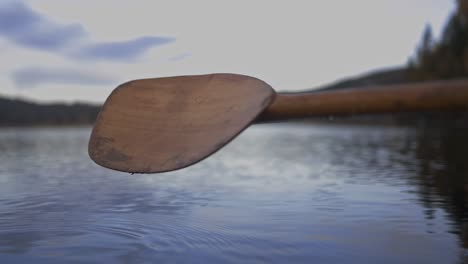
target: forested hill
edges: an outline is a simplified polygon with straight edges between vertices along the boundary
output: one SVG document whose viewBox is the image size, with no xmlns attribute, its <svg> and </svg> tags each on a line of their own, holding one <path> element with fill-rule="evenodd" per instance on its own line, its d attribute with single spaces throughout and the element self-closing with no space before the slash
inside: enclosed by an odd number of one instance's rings
<svg viewBox="0 0 468 264">
<path fill-rule="evenodd" d="M 344 89 L 353 87 L 357 88 L 359 87 L 363 87 L 381 85 L 387 85 L 405 83 L 412 81 L 414 81 L 409 77 L 408 70 L 405 66 L 400 68 L 395 68 L 383 70 L 375 71 L 361 75 L 360 76 L 343 79 L 326 86 L 321 87 L 320 90 L 329 90 Z"/>
<path fill-rule="evenodd" d="M 0 126 L 16 126 L 39 125 L 77 125 L 92 124 L 94 121 L 99 111 L 100 106 L 77 103 L 71 104 L 39 104 L 22 100 L 12 99 L 0 98 Z"/>
<path fill-rule="evenodd" d="M 355 78 L 344 80 L 322 88 L 325 89 L 337 89 L 375 85 L 396 84 L 406 82 L 411 82 L 468 78 L 468 0 L 456 0 L 457 8 L 450 14 L 446 24 L 443 29 L 439 38 L 434 38 L 430 24 L 426 26 L 415 52 L 408 62 L 408 65 L 398 68 L 375 72 Z"/>
</svg>

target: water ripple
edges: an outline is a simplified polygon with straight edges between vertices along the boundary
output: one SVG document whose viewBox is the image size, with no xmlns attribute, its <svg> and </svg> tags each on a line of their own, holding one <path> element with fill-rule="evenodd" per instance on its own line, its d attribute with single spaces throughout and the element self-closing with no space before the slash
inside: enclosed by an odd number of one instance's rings
<svg viewBox="0 0 468 264">
<path fill-rule="evenodd" d="M 463 140 L 451 141 L 457 138 L 451 134 L 447 136 L 431 132 L 422 136 L 412 129 L 297 125 L 262 125 L 249 129 L 224 149 L 203 162 L 184 170 L 160 175 L 131 175 L 103 169 L 90 161 L 86 153 L 89 128 L 0 129 L 0 263 L 279 263 L 382 263 L 457 263 L 468 245 L 468 215 L 466 205 L 467 180 L 462 177 L 468 170 L 464 158 L 468 153 L 445 149 L 449 146 L 464 146 Z"/>
</svg>

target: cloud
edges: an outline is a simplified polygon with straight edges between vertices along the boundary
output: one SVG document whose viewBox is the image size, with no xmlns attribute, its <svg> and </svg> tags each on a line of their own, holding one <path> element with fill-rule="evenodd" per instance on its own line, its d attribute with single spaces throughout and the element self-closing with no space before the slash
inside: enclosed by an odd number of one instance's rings
<svg viewBox="0 0 468 264">
<path fill-rule="evenodd" d="M 86 35 L 84 28 L 80 24 L 59 25 L 49 21 L 37 13 L 21 2 L 10 2 L 0 5 L 0 35 L 13 42 L 24 47 L 49 51 L 57 51 L 68 46 L 74 41 Z"/>
<path fill-rule="evenodd" d="M 76 24 L 60 25 L 50 21 L 45 17 L 33 10 L 25 4 L 21 2 L 9 2 L 0 4 L 0 36 L 14 43 L 23 47 L 55 53 L 67 57 L 76 59 L 101 60 L 128 62 L 133 60 L 141 56 L 151 48 L 175 42 L 175 38 L 156 36 L 145 36 L 138 38 L 129 40 L 112 42 L 91 43 L 88 34 L 82 25 Z"/>
<path fill-rule="evenodd" d="M 193 55 L 192 54 L 188 52 L 184 52 L 169 58 L 170 61 L 179 61 L 189 57 Z"/>
<path fill-rule="evenodd" d="M 31 88 L 43 84 L 67 84 L 90 85 L 96 85 L 111 84 L 116 83 L 114 79 L 107 76 L 75 69 L 52 68 L 34 67 L 29 67 L 27 68 L 19 69 L 12 74 L 12 79 L 17 87 L 26 88 Z"/>
<path fill-rule="evenodd" d="M 80 58 L 100 60 L 108 60 L 127 61 L 132 60 L 139 57 L 149 49 L 153 47 L 159 46 L 171 43 L 175 41 L 175 38 L 165 37 L 151 37 L 147 36 L 127 41 L 115 42 L 99 43 L 88 45 L 77 51 L 74 55 Z"/>
</svg>

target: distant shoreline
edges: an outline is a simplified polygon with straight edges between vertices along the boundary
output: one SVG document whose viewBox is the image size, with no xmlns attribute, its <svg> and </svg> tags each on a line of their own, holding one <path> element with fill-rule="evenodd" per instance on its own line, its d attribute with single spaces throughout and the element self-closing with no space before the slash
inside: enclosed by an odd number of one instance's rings
<svg viewBox="0 0 468 264">
<path fill-rule="evenodd" d="M 68 104 L 64 103 L 43 104 L 22 100 L 16 99 L 0 98 L 0 127 L 16 127 L 39 126 L 49 126 L 90 125 L 94 123 L 101 108 L 101 106 L 81 103 Z"/>
<path fill-rule="evenodd" d="M 92 127 L 102 106 L 85 103 L 62 103 L 44 104 L 28 101 L 21 99 L 0 98 L 0 128 L 56 127 Z M 467 120 L 468 113 L 396 113 L 394 114 L 334 116 L 327 117 L 327 116 L 301 120 L 292 120 L 289 122 L 304 123 L 329 124 L 331 123 L 336 124 L 341 123 L 351 125 L 375 125 L 398 126 L 435 126 L 442 123 L 444 119 L 460 122 Z M 312 91 L 323 91 L 341 89 L 367 87 L 377 87 L 383 85 L 397 84 L 409 82 L 406 72 L 406 68 L 402 67 L 370 72 L 355 78 L 342 79 L 342 80 Z"/>
<path fill-rule="evenodd" d="M 0 125 L 0 130 L 7 129 L 26 128 L 88 128 L 92 128 L 94 124 L 26 124 L 22 125 Z"/>
</svg>

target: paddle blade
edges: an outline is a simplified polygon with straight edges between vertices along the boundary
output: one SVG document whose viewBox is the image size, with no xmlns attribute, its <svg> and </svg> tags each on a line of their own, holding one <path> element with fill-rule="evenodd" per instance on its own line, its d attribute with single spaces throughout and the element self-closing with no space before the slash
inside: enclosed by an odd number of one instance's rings
<svg viewBox="0 0 468 264">
<path fill-rule="evenodd" d="M 97 164 L 115 170 L 134 173 L 150 173 L 165 172 L 180 169 L 193 164 L 207 157 L 225 145 L 249 125 L 274 99 L 275 93 L 269 85 L 257 78 L 232 74 L 211 74 L 209 75 L 170 77 L 163 78 L 136 80 L 125 83 L 116 88 L 107 99 L 95 123 L 89 143 L 89 155 Z"/>
</svg>

